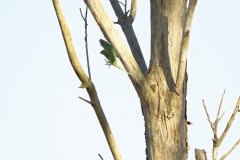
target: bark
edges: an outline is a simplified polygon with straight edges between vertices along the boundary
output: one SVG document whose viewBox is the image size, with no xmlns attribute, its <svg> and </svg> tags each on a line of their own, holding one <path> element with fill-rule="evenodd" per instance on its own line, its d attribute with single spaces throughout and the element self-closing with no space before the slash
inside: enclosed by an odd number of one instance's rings
<svg viewBox="0 0 240 160">
<path fill-rule="evenodd" d="M 185 18 L 186 8 L 186 1 L 169 1 L 151 0 L 151 57 L 149 69 L 149 73 L 147 77 L 147 85 L 140 91 L 141 95 L 140 99 L 141 99 L 142 108 L 145 122 L 145 135 L 147 146 L 146 152 L 148 160 L 182 160 L 187 158 L 187 131 L 186 108 L 186 86 L 187 78 L 186 76 L 184 82 L 184 87 L 180 89 L 179 93 L 176 92 L 175 87 L 177 76 L 179 60 L 183 35 Z"/>
<path fill-rule="evenodd" d="M 151 56 L 150 63 L 147 74 L 145 74 L 143 62 L 144 59 L 140 56 L 137 56 L 141 53 L 140 49 L 132 49 L 138 45 L 135 35 L 132 39 L 137 42 L 133 44 L 128 40 L 132 53 L 128 50 L 123 41 L 118 34 L 103 8 L 101 4 L 98 0 L 84 0 L 88 6 L 99 27 L 107 40 L 112 44 L 118 53 L 118 56 L 127 71 L 133 74 L 130 78 L 141 101 L 142 112 L 144 117 L 145 123 L 146 154 L 148 160 L 183 160 L 187 159 L 188 144 L 187 135 L 186 97 L 187 83 L 186 62 L 189 37 L 193 12 L 196 4 L 198 0 L 190 0 L 188 8 L 186 8 L 186 0 L 181 1 L 159 0 L 151 0 L 151 48 Z M 130 33 L 126 35 L 134 35 L 133 29 L 131 26 L 132 21 L 128 20 L 129 17 L 119 15 L 123 13 L 117 5 L 117 1 L 110 0 L 117 16 L 118 16 L 118 21 L 122 28 L 124 33 Z"/>
<path fill-rule="evenodd" d="M 59 23 L 67 51 L 70 62 L 75 72 L 79 79 L 82 83 L 80 87 L 81 88 L 86 88 L 87 91 L 91 100 L 92 101 L 88 101 L 80 97 L 78 98 L 80 98 L 87 102 L 91 104 L 95 112 L 101 126 L 105 135 L 107 141 L 110 149 L 115 160 L 122 160 L 120 153 L 109 125 L 105 115 L 101 106 L 101 104 L 98 98 L 97 92 L 94 85 L 90 79 L 87 76 L 80 64 L 77 57 L 72 41 L 71 34 L 70 32 L 61 8 L 58 0 L 52 0 L 53 4 Z"/>
<path fill-rule="evenodd" d="M 206 153 L 207 152 L 203 149 L 204 150 L 196 149 L 195 150 L 195 159 L 198 160 L 207 160 Z"/>
<path fill-rule="evenodd" d="M 148 160 L 180 160 L 187 159 L 187 151 L 189 147 L 187 141 L 186 92 L 187 86 L 186 62 L 189 37 L 193 13 L 197 0 L 190 0 L 188 8 L 186 10 L 186 0 L 181 1 L 159 0 L 151 0 L 151 48 L 151 54 L 150 65 L 146 75 L 144 69 L 145 62 L 140 62 L 144 60 L 141 55 L 141 51 L 138 45 L 131 23 L 132 23 L 117 4 L 117 1 L 111 0 L 110 1 L 118 18 L 118 22 L 121 26 L 125 35 L 134 35 L 132 39 L 127 36 L 128 41 L 132 54 L 127 48 L 106 14 L 101 4 L 98 0 L 85 0 L 86 3 L 99 26 L 105 37 L 114 47 L 118 53 L 120 59 L 127 71 L 133 74 L 130 78 L 141 101 L 142 112 L 144 117 L 145 123 L 146 155 Z M 130 42 L 134 38 L 135 43 Z"/>
</svg>

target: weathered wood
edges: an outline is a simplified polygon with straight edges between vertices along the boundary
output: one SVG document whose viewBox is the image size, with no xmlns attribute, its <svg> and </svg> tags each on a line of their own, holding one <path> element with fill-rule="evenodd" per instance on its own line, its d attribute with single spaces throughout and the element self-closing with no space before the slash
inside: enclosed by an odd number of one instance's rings
<svg viewBox="0 0 240 160">
<path fill-rule="evenodd" d="M 196 149 L 195 150 L 195 159 L 198 160 L 207 160 L 206 153 L 207 152 L 203 149 L 204 150 Z"/>
</svg>

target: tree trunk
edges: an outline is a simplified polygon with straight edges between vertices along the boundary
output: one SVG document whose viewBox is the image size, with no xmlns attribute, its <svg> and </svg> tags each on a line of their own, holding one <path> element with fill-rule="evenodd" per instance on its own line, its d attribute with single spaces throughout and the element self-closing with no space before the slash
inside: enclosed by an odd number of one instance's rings
<svg viewBox="0 0 240 160">
<path fill-rule="evenodd" d="M 187 87 L 186 61 L 190 30 L 194 10 L 198 0 L 189 0 L 188 9 L 186 5 L 187 0 L 178 1 L 170 0 L 150 0 L 151 5 L 151 57 L 148 70 L 147 68 L 142 53 L 135 34 L 133 30 L 132 25 L 136 12 L 137 0 L 132 0 L 132 5 L 129 17 L 127 11 L 123 12 L 117 0 L 110 0 L 113 8 L 118 18 L 117 24 L 121 26 L 126 36 L 131 49 L 131 52 L 119 35 L 112 22 L 109 18 L 99 0 L 84 0 L 98 25 L 106 39 L 110 42 L 117 52 L 119 58 L 126 70 L 130 73 L 129 77 L 136 90 L 141 102 L 142 112 L 144 117 L 145 123 L 146 154 L 148 160 L 183 160 L 187 159 L 187 151 L 189 147 L 187 141 L 186 93 Z M 92 82 L 86 76 L 80 65 L 76 63 L 70 58 L 72 64 L 84 87 L 86 87 L 91 99 L 90 103 L 95 110 L 97 115 L 108 142 L 114 158 L 120 160 L 122 159 L 115 142 L 111 131 L 102 109 Z M 72 41 L 69 32 L 64 32 L 66 26 L 64 22 L 61 26 L 63 34 L 65 38 L 65 42 Z M 69 55 L 75 54 L 72 45 L 66 44 Z M 78 61 L 75 57 L 72 59 Z"/>
<path fill-rule="evenodd" d="M 186 106 L 186 91 L 187 73 L 185 75 L 183 87 L 179 89 L 180 93 L 176 91 L 176 84 L 180 53 L 183 37 L 186 8 L 186 1 L 152 0 L 151 1 L 151 56 L 149 72 L 146 78 L 146 84 L 142 87 L 135 87 L 141 100 L 142 110 L 145 122 L 145 137 L 147 146 L 146 150 L 147 158 L 149 160 L 185 160 L 187 157 L 187 129 Z"/>
</svg>

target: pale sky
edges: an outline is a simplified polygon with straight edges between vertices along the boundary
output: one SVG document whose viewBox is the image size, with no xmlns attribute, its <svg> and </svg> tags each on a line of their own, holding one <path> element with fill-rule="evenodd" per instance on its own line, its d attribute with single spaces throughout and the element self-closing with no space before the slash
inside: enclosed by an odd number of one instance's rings
<svg viewBox="0 0 240 160">
<path fill-rule="evenodd" d="M 78 98 L 80 96 L 89 99 L 85 90 L 78 88 L 81 84 L 70 65 L 67 54 L 54 9 L 51 1 L 38 1 L 24 0 L 20 2 L 15 0 L 9 1 L 0 0 L 0 7 L 0 66 L 1 77 L 0 82 L 0 160 L 77 160 L 81 159 L 88 160 L 99 160 L 98 153 L 102 155 L 105 160 L 113 159 L 99 123 L 91 106 Z M 211 157 L 212 140 L 213 135 L 202 104 L 202 99 L 204 99 L 212 120 L 215 120 L 217 110 L 223 90 L 227 90 L 221 110 L 226 112 L 219 125 L 219 137 L 226 125 L 240 95 L 240 53 L 239 49 L 240 41 L 240 0 L 225 1 L 221 0 L 199 0 L 193 19 L 188 57 L 188 87 L 187 102 L 188 120 L 192 121 L 194 125 L 188 126 L 188 133 L 190 149 L 188 153 L 188 160 L 194 160 L 194 148 L 205 149 L 209 160 Z M 89 11 L 88 18 L 89 52 L 92 76 L 93 81 L 97 90 L 101 103 L 117 142 L 122 156 L 124 160 L 145 160 L 145 152 L 144 124 L 139 99 L 126 73 L 112 67 L 109 69 L 105 64 L 104 57 L 99 54 L 101 50 L 98 40 L 104 38 Z M 84 1 L 68 0 L 61 0 L 61 5 L 71 31 L 73 40 L 77 54 L 82 66 L 87 73 L 84 38 L 84 23 L 79 12 L 79 8 L 85 9 Z M 133 25 L 143 52 L 145 59 L 148 65 L 150 54 L 150 36 L 149 1 L 139 1 L 139 5 L 137 15 Z M 229 150 L 240 137 L 240 119 L 238 114 L 229 132 L 218 151 L 218 159 Z M 118 21 L 108 1 L 104 1 L 104 6 L 112 21 Z M 240 159 L 240 146 L 238 146 L 227 159 L 232 160 Z M 120 26 L 115 25 L 119 32 L 124 39 Z"/>
</svg>

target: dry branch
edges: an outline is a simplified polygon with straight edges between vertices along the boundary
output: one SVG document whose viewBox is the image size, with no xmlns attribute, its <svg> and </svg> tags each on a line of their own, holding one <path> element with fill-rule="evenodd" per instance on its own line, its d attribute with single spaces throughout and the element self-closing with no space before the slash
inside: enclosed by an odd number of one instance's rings
<svg viewBox="0 0 240 160">
<path fill-rule="evenodd" d="M 238 111 L 238 107 L 240 106 L 240 96 L 237 102 L 236 106 L 228 122 L 225 128 L 223 133 L 222 134 L 219 139 L 219 146 L 225 137 L 232 124 L 232 122 L 233 122 Z"/>
<path fill-rule="evenodd" d="M 217 121 L 219 118 L 220 120 L 219 116 L 222 104 L 225 93 L 225 89 L 222 95 L 222 96 L 218 110 L 217 116 L 215 123 L 215 124 L 219 122 L 220 121 Z M 221 115 L 221 117 L 222 117 L 222 116 Z"/>
<path fill-rule="evenodd" d="M 219 105 L 217 114 L 216 119 L 214 125 L 215 129 L 215 133 L 217 134 L 218 124 L 223 115 L 224 115 L 225 111 L 224 111 L 220 117 L 219 117 L 222 105 L 223 99 L 224 99 L 225 91 L 224 89 L 224 92 L 223 92 L 221 100 Z"/>
<path fill-rule="evenodd" d="M 104 160 L 102 156 L 99 154 L 97 155 L 102 159 L 100 160 Z"/>
<path fill-rule="evenodd" d="M 224 155 L 222 157 L 220 160 L 224 160 L 237 146 L 239 143 L 240 145 L 240 138 L 229 151 Z"/>
<path fill-rule="evenodd" d="M 126 13 L 124 13 L 118 1 L 114 0 L 110 0 L 110 2 L 115 13 L 118 19 L 117 24 L 120 24 L 121 27 L 127 40 L 132 53 L 137 63 L 140 68 L 142 73 L 145 75 L 147 74 L 147 68 L 142 52 L 133 28 L 132 24 L 133 20 L 131 14 L 133 15 L 136 14 L 137 6 L 137 1 L 135 0 L 132 1 L 131 8 L 130 16 L 127 16 Z"/>
<path fill-rule="evenodd" d="M 195 8 L 197 4 L 197 1 L 199 0 L 189 0 L 189 4 L 187 9 L 187 13 L 185 21 L 184 32 L 192 30 L 191 29 L 192 21 Z"/>
<path fill-rule="evenodd" d="M 80 12 L 82 17 L 84 21 L 85 27 L 85 39 L 84 37 L 85 43 L 86 54 L 87 60 L 87 65 L 88 71 L 89 79 L 92 80 L 91 78 L 90 65 L 89 59 L 88 48 L 88 42 L 87 35 L 88 37 L 87 32 L 87 25 L 88 25 L 87 21 L 87 17 L 88 9 L 86 5 L 86 7 L 85 16 L 83 16 L 81 9 L 80 7 Z"/>
<path fill-rule="evenodd" d="M 207 152 L 203 149 L 204 150 L 196 149 L 195 150 L 195 159 L 198 160 L 207 160 L 206 153 Z"/>
<path fill-rule="evenodd" d="M 202 100 L 205 111 L 208 119 L 208 121 L 211 127 L 213 132 L 214 132 L 214 126 L 212 122 L 208 113 L 208 111 L 205 104 L 204 100 Z"/>
<path fill-rule="evenodd" d="M 118 56 L 126 70 L 134 75 L 134 77 L 129 76 L 132 78 L 133 78 L 140 83 L 142 83 L 143 77 L 142 73 L 138 65 L 132 55 L 130 51 L 122 39 L 113 25 L 112 21 L 109 18 L 102 5 L 99 0 L 85 0 L 85 4 L 86 3 L 94 18 L 105 37 L 113 46 L 117 52 L 118 54 Z"/>
<path fill-rule="evenodd" d="M 84 98 L 83 98 L 79 96 L 80 99 L 92 105 L 92 103 Z"/>
<path fill-rule="evenodd" d="M 189 3 L 187 10 L 186 18 L 185 19 L 185 23 L 183 31 L 183 36 L 181 48 L 180 52 L 180 56 L 179 61 L 178 70 L 176 84 L 176 91 L 178 95 L 181 94 L 182 90 L 183 82 L 185 76 L 186 68 L 187 57 L 189 42 L 190 33 L 192 21 L 193 16 L 196 5 L 198 0 L 190 0 Z"/>
<path fill-rule="evenodd" d="M 138 0 L 132 0 L 131 3 L 131 7 L 130 16 L 132 20 L 132 24 L 136 16 L 137 8 Z"/>
<path fill-rule="evenodd" d="M 211 127 L 213 131 L 214 136 L 213 141 L 212 155 L 212 159 L 215 160 L 217 159 L 217 151 L 222 142 L 231 126 L 232 123 L 235 118 L 236 115 L 239 109 L 240 103 L 240 96 L 237 102 L 236 106 L 229 120 L 225 129 L 219 139 L 217 136 L 217 134 L 218 124 L 220 120 L 223 116 L 225 112 L 219 117 L 223 100 L 225 92 L 225 89 L 224 92 L 223 92 L 219 107 L 218 108 L 217 116 L 216 117 L 215 123 L 213 124 L 208 113 L 206 106 L 203 99 L 202 102 L 203 100 L 203 105 L 205 109 L 206 114 Z M 226 158 L 236 147 L 240 142 L 240 138 L 236 143 L 229 151 L 229 152 L 224 155 L 221 159 L 222 160 Z"/>
<path fill-rule="evenodd" d="M 80 80 L 83 84 L 84 85 L 80 85 L 85 87 L 88 93 L 91 100 L 91 104 L 96 114 L 100 124 L 102 128 L 106 138 L 114 159 L 118 160 L 122 160 L 119 150 L 115 141 L 109 125 L 106 118 L 101 106 L 100 102 L 98 98 L 97 93 L 93 84 L 89 79 L 82 68 L 77 58 L 74 47 L 72 41 L 71 35 L 65 19 L 61 9 L 60 4 L 58 0 L 52 0 L 53 4 L 59 23 L 62 33 L 63 37 L 66 47 L 69 59 L 74 70 Z"/>
</svg>

